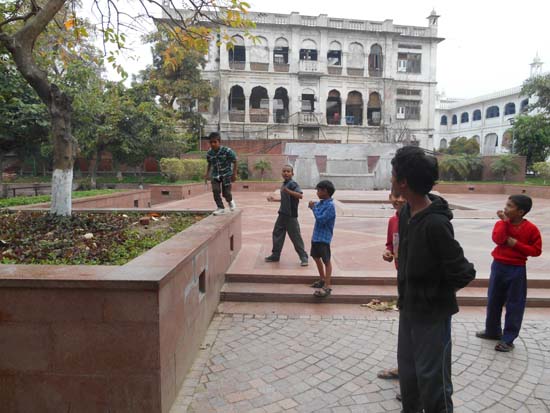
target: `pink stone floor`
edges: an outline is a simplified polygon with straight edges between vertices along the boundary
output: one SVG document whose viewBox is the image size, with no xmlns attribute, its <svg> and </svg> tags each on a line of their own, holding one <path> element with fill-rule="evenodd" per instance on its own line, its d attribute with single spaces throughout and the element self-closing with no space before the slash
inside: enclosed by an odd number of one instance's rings
<svg viewBox="0 0 550 413">
<path fill-rule="evenodd" d="M 334 271 L 333 276 L 367 276 L 371 275 L 395 277 L 395 268 L 381 259 L 386 237 L 387 220 L 393 213 L 390 203 L 379 203 L 387 199 L 388 191 L 336 191 L 335 197 L 337 208 L 337 220 L 332 247 Z M 314 275 L 316 270 L 312 262 L 309 267 L 300 267 L 298 258 L 289 240 L 285 244 L 280 263 L 265 263 L 263 258 L 271 253 L 271 232 L 277 215 L 278 203 L 266 201 L 269 192 L 236 192 L 235 197 L 238 207 L 243 210 L 243 239 L 241 252 L 228 272 L 238 274 L 253 274 Z M 490 254 L 493 247 L 491 233 L 496 217 L 496 210 L 502 208 L 507 197 L 503 195 L 457 194 L 442 194 L 451 204 L 473 209 L 469 210 L 459 209 L 454 210 L 455 217 L 453 221 L 456 237 L 462 245 L 468 258 L 475 264 L 479 278 L 488 278 L 492 258 Z M 540 227 L 544 240 L 550 239 L 550 200 L 534 198 L 534 207 L 527 217 Z M 306 249 L 309 249 L 314 220 L 311 212 L 307 207 L 307 201 L 316 199 L 315 190 L 306 190 L 299 209 L 299 218 Z M 160 209 L 215 209 L 211 194 L 205 194 L 190 199 L 163 204 Z M 531 279 L 550 279 L 550 253 L 544 251 L 542 256 L 529 259 L 527 276 Z M 371 204 L 344 202 L 349 201 L 379 201 Z"/>
</svg>

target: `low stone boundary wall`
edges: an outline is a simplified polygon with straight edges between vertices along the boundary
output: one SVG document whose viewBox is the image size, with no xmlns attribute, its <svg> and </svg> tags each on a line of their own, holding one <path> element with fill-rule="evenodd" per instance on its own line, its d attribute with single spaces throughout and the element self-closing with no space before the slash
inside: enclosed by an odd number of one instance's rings
<svg viewBox="0 0 550 413">
<path fill-rule="evenodd" d="M 151 192 L 148 190 L 134 190 L 132 191 L 123 191 L 116 193 L 79 198 L 73 198 L 72 203 L 73 209 L 97 209 L 102 208 L 117 209 L 140 208 L 149 208 L 151 205 Z M 42 203 L 36 204 L 16 207 L 20 210 L 37 209 L 49 208 L 50 204 L 48 203 Z"/>
<path fill-rule="evenodd" d="M 433 189 L 444 194 L 444 193 L 457 194 L 474 193 L 491 194 L 502 194 L 506 195 L 519 194 L 525 194 L 535 198 L 539 198 L 550 199 L 550 186 L 542 186 L 528 185 L 484 183 L 466 184 L 461 184 L 439 183 Z"/>
<path fill-rule="evenodd" d="M 211 215 L 123 266 L 80 266 L 0 265 L 0 409 L 3 413 L 28 412 L 99 412 L 168 413 L 184 378 L 194 359 L 218 304 L 225 273 L 241 247 L 241 212 L 216 217 Z"/>
</svg>

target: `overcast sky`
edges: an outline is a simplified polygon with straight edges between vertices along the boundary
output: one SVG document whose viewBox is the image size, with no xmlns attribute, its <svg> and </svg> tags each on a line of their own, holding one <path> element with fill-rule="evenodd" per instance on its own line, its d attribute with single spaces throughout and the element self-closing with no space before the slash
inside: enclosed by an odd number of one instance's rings
<svg viewBox="0 0 550 413">
<path fill-rule="evenodd" d="M 437 78 L 439 91 L 445 91 L 447 96 L 468 98 L 520 85 L 529 74 L 529 65 L 537 52 L 545 64 L 542 70 L 550 72 L 550 0 L 524 0 L 507 3 L 501 0 L 430 0 L 386 0 L 375 2 L 362 0 L 249 0 L 252 11 L 287 13 L 294 11 L 307 15 L 327 14 L 332 17 L 338 17 L 379 21 L 393 18 L 394 24 L 405 25 L 428 26 L 426 18 L 434 7 L 440 16 L 438 35 L 446 39 L 438 45 Z M 147 63 L 147 58 L 140 58 L 138 63 L 129 65 L 137 70 Z"/>
</svg>

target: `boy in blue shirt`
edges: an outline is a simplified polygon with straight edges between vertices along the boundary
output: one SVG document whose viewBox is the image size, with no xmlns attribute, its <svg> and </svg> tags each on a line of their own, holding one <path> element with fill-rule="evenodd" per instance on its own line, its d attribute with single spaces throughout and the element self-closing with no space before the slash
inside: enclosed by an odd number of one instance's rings
<svg viewBox="0 0 550 413">
<path fill-rule="evenodd" d="M 330 245 L 333 235 L 336 213 L 332 197 L 335 191 L 333 183 L 327 180 L 323 180 L 317 184 L 316 189 L 319 202 L 310 201 L 308 206 L 312 210 L 315 217 L 315 224 L 312 239 L 312 243 L 310 255 L 314 260 L 319 271 L 320 279 L 311 286 L 319 289 L 315 291 L 314 296 L 323 298 L 328 297 L 331 293 L 331 280 L 332 270 Z"/>
<path fill-rule="evenodd" d="M 221 215 L 226 212 L 222 198 L 222 193 L 232 212 L 236 207 L 231 191 L 231 184 L 236 180 L 237 168 L 237 160 L 236 153 L 230 148 L 221 145 L 221 137 L 219 132 L 212 132 L 209 136 L 210 149 L 206 153 L 207 169 L 204 177 L 205 183 L 209 178 L 211 181 L 213 195 L 217 208 L 213 214 L 216 215 Z"/>
</svg>

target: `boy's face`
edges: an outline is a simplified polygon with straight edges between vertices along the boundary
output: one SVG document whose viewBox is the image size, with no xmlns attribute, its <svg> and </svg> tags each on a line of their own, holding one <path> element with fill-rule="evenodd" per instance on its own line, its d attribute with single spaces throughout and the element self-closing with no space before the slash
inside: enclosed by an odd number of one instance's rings
<svg viewBox="0 0 550 413">
<path fill-rule="evenodd" d="M 505 206 L 504 211 L 505 216 L 512 221 L 516 219 L 521 219 L 524 215 L 524 211 L 519 209 L 518 208 L 517 206 L 512 200 L 508 199 Z"/>
<path fill-rule="evenodd" d="M 285 181 L 291 180 L 290 179 L 294 176 L 292 168 L 284 167 L 283 166 L 282 172 L 282 176 Z"/>
<path fill-rule="evenodd" d="M 406 201 L 401 195 L 396 195 L 395 193 L 391 193 L 389 197 L 389 199 L 394 209 L 396 209 L 398 212 L 402 208 Z"/>
<path fill-rule="evenodd" d="M 327 189 L 323 188 L 317 188 L 317 195 L 319 199 L 327 199 L 331 197 L 329 195 Z"/>
<path fill-rule="evenodd" d="M 212 150 L 217 151 L 220 147 L 220 140 L 216 139 L 211 139 L 209 142 Z"/>
<path fill-rule="evenodd" d="M 399 197 L 402 197 L 404 203 L 406 198 L 404 196 L 405 192 L 407 188 L 406 179 L 401 182 L 398 181 L 393 168 L 392 167 L 391 184 L 391 194 L 399 194 Z M 393 206 L 393 201 L 392 204 Z"/>
</svg>

